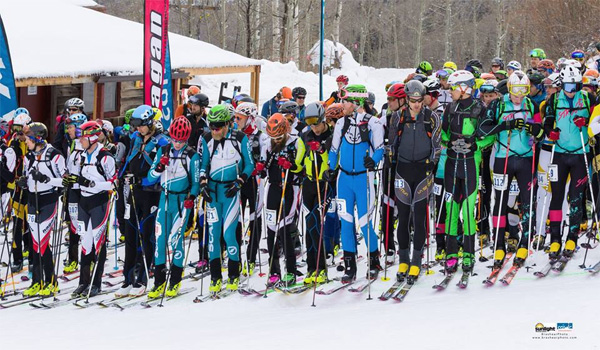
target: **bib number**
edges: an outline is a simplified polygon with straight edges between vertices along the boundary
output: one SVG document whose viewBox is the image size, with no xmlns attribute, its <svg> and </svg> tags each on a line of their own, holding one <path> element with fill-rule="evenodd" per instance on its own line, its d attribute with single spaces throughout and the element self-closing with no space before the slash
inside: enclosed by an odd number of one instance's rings
<svg viewBox="0 0 600 350">
<path fill-rule="evenodd" d="M 268 225 L 272 226 L 276 225 L 276 211 L 274 210 L 265 209 L 265 217 L 267 224 Z"/>
<path fill-rule="evenodd" d="M 438 184 L 434 184 L 433 189 L 433 191 L 436 196 L 440 196 L 442 193 L 442 186 Z"/>
<path fill-rule="evenodd" d="M 405 184 L 404 179 L 395 179 L 394 184 L 395 188 L 404 188 Z"/>
<path fill-rule="evenodd" d="M 216 210 L 216 208 L 207 207 L 206 214 L 206 218 L 208 223 L 213 223 L 218 222 L 218 214 Z"/>
<path fill-rule="evenodd" d="M 558 165 L 556 164 L 550 164 L 548 167 L 548 177 L 551 182 L 555 182 L 558 181 Z"/>
<path fill-rule="evenodd" d="M 336 211 L 336 200 L 332 200 L 329 204 L 327 213 L 335 213 Z"/>
<path fill-rule="evenodd" d="M 445 202 L 450 202 L 452 199 L 452 193 L 448 192 L 446 192 L 444 198 Z"/>
<path fill-rule="evenodd" d="M 494 189 L 502 191 L 507 189 L 507 184 L 508 176 L 504 174 L 493 174 L 493 183 Z"/>
<path fill-rule="evenodd" d="M 342 214 L 346 214 L 347 213 L 346 208 L 346 201 L 343 199 L 337 199 L 337 208 L 338 212 Z"/>
<path fill-rule="evenodd" d="M 518 184 L 519 183 L 515 180 L 513 180 L 510 185 L 509 194 L 514 195 L 515 195 L 519 194 L 520 190 Z"/>
<path fill-rule="evenodd" d="M 124 219 L 129 220 L 130 218 L 130 204 L 127 204 L 126 202 L 125 206 Z"/>
</svg>

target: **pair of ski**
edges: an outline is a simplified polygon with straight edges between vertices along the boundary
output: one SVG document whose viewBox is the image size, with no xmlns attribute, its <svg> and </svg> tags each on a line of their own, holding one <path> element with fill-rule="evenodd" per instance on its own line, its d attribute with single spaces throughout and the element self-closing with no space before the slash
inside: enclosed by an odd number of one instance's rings
<svg viewBox="0 0 600 350">
<path fill-rule="evenodd" d="M 539 278 L 543 278 L 547 276 L 551 270 L 557 273 L 562 273 L 564 270 L 567 264 L 571 259 L 570 257 L 562 256 L 557 259 L 550 259 L 548 263 L 540 270 L 534 272 L 534 275 Z"/>
<path fill-rule="evenodd" d="M 192 301 L 195 303 L 200 303 L 217 300 L 223 299 L 243 289 L 247 288 L 248 284 L 249 277 L 242 277 L 239 282 L 237 290 L 222 289 L 220 292 L 214 293 L 209 292 L 206 296 L 198 296 Z"/>
<path fill-rule="evenodd" d="M 489 287 L 493 286 L 499 278 L 500 274 L 504 268 L 512 258 L 514 254 L 513 252 L 509 252 L 505 257 L 503 264 L 500 268 L 493 268 L 490 274 L 482 283 Z M 505 285 L 509 285 L 521 267 L 513 264 L 504 276 L 500 279 L 501 283 Z"/>
<path fill-rule="evenodd" d="M 438 284 L 433 285 L 432 288 L 441 291 L 445 290 L 453 279 L 456 272 L 449 272 L 451 273 L 447 273 L 443 280 Z M 471 274 L 470 270 L 469 272 L 463 272 L 459 282 L 458 281 L 457 286 L 461 289 L 466 289 L 468 285 L 469 279 L 471 275 Z"/>
<path fill-rule="evenodd" d="M 402 302 L 414 284 L 408 284 L 405 279 L 404 281 L 397 281 L 387 290 L 378 298 L 384 302 L 390 299 L 400 302 Z"/>
<path fill-rule="evenodd" d="M 130 297 L 122 297 L 118 298 L 116 297 L 112 299 L 96 303 L 94 304 L 105 308 L 110 307 L 115 307 L 122 311 L 123 310 L 138 306 L 140 306 L 143 308 L 150 308 L 159 305 L 161 305 L 161 301 L 166 302 L 192 292 L 197 289 L 193 287 L 189 287 L 180 289 L 177 295 L 173 296 L 164 296 L 164 300 L 161 296 L 155 299 L 148 299 L 140 302 L 139 299 L 147 295 L 134 296 Z M 121 298 L 123 300 L 121 303 Z"/>
</svg>

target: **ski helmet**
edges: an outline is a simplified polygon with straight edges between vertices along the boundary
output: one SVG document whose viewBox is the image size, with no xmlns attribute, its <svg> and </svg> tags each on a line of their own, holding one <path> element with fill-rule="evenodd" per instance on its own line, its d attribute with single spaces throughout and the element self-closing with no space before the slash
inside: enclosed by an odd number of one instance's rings
<svg viewBox="0 0 600 350">
<path fill-rule="evenodd" d="M 292 95 L 294 99 L 303 98 L 305 98 L 307 94 L 307 92 L 305 88 L 301 87 L 295 87 L 292 91 Z"/>
<path fill-rule="evenodd" d="M 422 100 L 424 97 L 426 93 L 426 89 L 424 85 L 424 84 L 419 81 L 415 80 L 410 80 L 405 86 L 405 92 L 409 99 Z"/>
<path fill-rule="evenodd" d="M 368 102 L 373 105 L 374 105 L 376 101 L 376 97 L 374 93 L 372 92 L 368 92 Z"/>
<path fill-rule="evenodd" d="M 419 81 L 422 83 L 424 82 L 428 79 L 426 75 L 416 73 L 416 74 L 409 75 L 409 78 L 407 82 L 413 80 Z"/>
<path fill-rule="evenodd" d="M 447 68 L 443 69 L 441 69 L 436 72 L 435 76 L 440 80 L 445 79 L 443 80 L 447 80 L 449 76 L 449 75 L 453 73 L 453 71 Z"/>
<path fill-rule="evenodd" d="M 508 78 L 507 86 L 510 94 L 516 96 L 527 96 L 530 91 L 530 80 L 526 74 L 523 71 L 517 70 Z"/>
<path fill-rule="evenodd" d="M 344 116 L 344 112 L 343 105 L 340 103 L 335 103 L 330 105 L 327 109 L 325 114 L 326 118 L 330 119 L 334 121 L 335 121 Z"/>
<path fill-rule="evenodd" d="M 81 126 L 81 136 L 82 138 L 86 138 L 89 140 L 90 144 L 95 144 L 98 140 L 99 135 L 103 132 L 101 123 L 97 121 L 89 121 L 84 123 Z"/>
<path fill-rule="evenodd" d="M 476 59 L 471 59 L 466 63 L 465 70 L 469 70 L 469 67 L 476 67 L 480 70 L 478 71 L 483 71 L 483 66 L 480 60 Z"/>
<path fill-rule="evenodd" d="M 597 71 L 599 70 L 593 69 L 587 69 L 585 73 L 584 72 L 584 76 L 588 76 L 596 78 L 599 78 L 600 76 L 600 72 Z"/>
<path fill-rule="evenodd" d="M 505 95 L 508 94 L 508 90 L 507 85 L 508 79 L 504 79 L 504 80 L 499 81 L 497 87 L 496 85 L 496 89 L 501 95 Z"/>
<path fill-rule="evenodd" d="M 343 75 L 339 75 L 336 79 L 336 80 L 337 83 L 341 82 L 345 85 L 347 85 L 349 81 L 349 78 L 347 76 Z"/>
<path fill-rule="evenodd" d="M 279 106 L 278 112 L 284 114 L 291 114 L 296 115 L 298 112 L 298 104 L 294 101 L 287 101 L 285 102 Z"/>
<path fill-rule="evenodd" d="M 572 59 L 568 59 L 563 62 L 564 66 L 563 68 L 567 66 L 571 66 L 577 68 L 577 69 L 581 69 L 582 66 L 580 62 L 576 60 Z"/>
<path fill-rule="evenodd" d="M 66 108 L 78 108 L 79 110 L 83 110 L 85 107 L 84 101 L 82 99 L 78 98 L 72 98 L 68 100 L 67 100 L 65 104 Z"/>
<path fill-rule="evenodd" d="M 241 103 L 246 102 L 250 102 L 254 103 L 254 101 L 248 94 L 242 93 L 237 95 L 232 99 L 231 103 L 235 109 Z"/>
<path fill-rule="evenodd" d="M 548 59 L 543 59 L 538 63 L 537 68 L 539 70 L 544 70 L 548 72 L 548 73 L 552 73 L 554 71 L 555 67 L 555 66 L 552 60 Z"/>
<path fill-rule="evenodd" d="M 155 115 L 154 116 L 154 120 L 161 120 L 162 118 L 162 113 L 161 109 L 155 107 L 151 108 L 153 109 Z"/>
<path fill-rule="evenodd" d="M 129 124 L 134 111 L 135 111 L 135 108 L 130 108 L 132 109 L 127 110 L 124 116 L 124 122 L 125 124 Z"/>
<path fill-rule="evenodd" d="M 238 114 L 243 115 L 251 119 L 255 119 L 258 115 L 257 106 L 255 103 L 249 102 L 242 102 L 237 106 L 235 110 L 235 114 Z"/>
<path fill-rule="evenodd" d="M 292 95 L 292 91 L 289 87 L 285 86 L 280 89 L 281 98 L 291 100 L 293 96 Z"/>
<path fill-rule="evenodd" d="M 153 120 L 153 124 L 155 131 L 156 134 L 163 134 L 164 132 L 164 127 L 161 121 L 162 120 L 155 120 L 157 119 Z"/>
<path fill-rule="evenodd" d="M 494 73 L 494 74 L 497 80 L 499 81 L 504 80 L 508 78 L 508 75 L 506 71 L 504 70 L 499 70 Z"/>
<path fill-rule="evenodd" d="M 134 111 L 131 117 L 130 124 L 134 127 L 145 126 L 149 127 L 153 125 L 153 121 L 155 116 L 155 111 L 148 105 L 139 105 Z"/>
<path fill-rule="evenodd" d="M 501 68 L 499 69 L 504 69 L 504 64 L 503 60 L 499 57 L 496 57 L 492 59 L 491 64 L 493 66 L 497 66 Z"/>
<path fill-rule="evenodd" d="M 551 74 L 543 80 L 544 85 L 549 86 L 555 88 L 560 88 L 562 83 L 560 78 L 560 74 L 558 73 L 553 73 Z"/>
<path fill-rule="evenodd" d="M 28 110 L 27 109 L 23 107 L 20 107 L 15 110 L 14 117 L 16 117 L 22 114 L 26 114 L 28 116 L 30 115 Z"/>
<path fill-rule="evenodd" d="M 102 124 L 102 129 L 106 135 L 111 134 L 114 132 L 114 127 L 112 123 L 110 121 L 106 120 L 100 120 L 100 121 Z"/>
<path fill-rule="evenodd" d="M 507 66 L 507 69 L 510 69 L 514 71 L 521 70 L 522 66 L 521 65 L 518 61 L 514 61 L 514 59 L 512 62 L 511 60 Z"/>
<path fill-rule="evenodd" d="M 186 117 L 180 116 L 173 121 L 169 128 L 169 134 L 172 140 L 180 142 L 187 142 L 191 134 L 191 129 L 192 129 L 190 121 Z"/>
<path fill-rule="evenodd" d="M 422 61 L 419 65 L 416 70 L 416 73 L 426 75 L 424 76 L 428 76 L 432 74 L 433 70 L 432 64 L 427 61 Z"/>
<path fill-rule="evenodd" d="M 387 92 L 387 96 L 390 97 L 394 97 L 399 99 L 404 98 L 407 96 L 405 90 L 405 84 L 401 83 L 396 83 L 389 88 Z"/>
<path fill-rule="evenodd" d="M 363 85 L 353 84 L 355 85 L 350 85 L 345 88 L 347 89 L 342 90 L 340 94 L 340 99 L 350 102 L 355 103 L 361 106 L 363 106 L 368 97 L 368 93 L 366 87 Z"/>
<path fill-rule="evenodd" d="M 32 122 L 32 120 L 29 114 L 23 113 L 19 113 L 21 114 L 16 115 L 14 119 L 13 120 L 13 125 L 24 126 Z"/>
<path fill-rule="evenodd" d="M 531 50 L 529 55 L 533 58 L 538 58 L 541 60 L 545 59 L 546 57 L 546 55 L 543 49 L 538 48 L 534 48 L 536 49 Z"/>
<path fill-rule="evenodd" d="M 48 136 L 48 130 L 46 126 L 42 123 L 38 122 L 34 122 L 27 125 L 24 129 L 24 134 L 36 144 L 44 144 Z"/>
<path fill-rule="evenodd" d="M 456 63 L 455 63 L 451 61 L 448 61 L 444 63 L 442 68 L 445 69 L 451 69 L 453 72 L 458 70 Z"/>
<path fill-rule="evenodd" d="M 472 73 L 465 70 L 459 70 L 450 75 L 448 82 L 449 86 L 450 84 L 452 91 L 460 87 L 462 93 L 467 94 L 472 94 L 472 89 L 475 84 L 475 78 Z"/>
<path fill-rule="evenodd" d="M 267 121 L 266 131 L 268 135 L 272 138 L 278 138 L 283 136 L 288 133 L 290 128 L 288 120 L 280 113 L 274 113 Z"/>
<path fill-rule="evenodd" d="M 208 107 L 209 103 L 209 99 L 207 95 L 202 93 L 198 93 L 190 97 L 188 101 L 191 104 L 197 105 L 201 107 Z"/>
<path fill-rule="evenodd" d="M 325 115 L 325 109 L 321 103 L 317 102 L 314 102 L 307 105 L 305 111 L 305 115 L 304 120 L 307 125 L 315 125 L 320 123 L 324 121 Z"/>
<path fill-rule="evenodd" d="M 537 72 L 532 72 L 532 73 L 528 75 L 528 77 L 530 81 L 531 84 L 534 85 L 538 86 L 542 84 L 542 82 L 545 77 L 541 73 Z"/>
<path fill-rule="evenodd" d="M 195 85 L 191 85 L 187 90 L 187 94 L 188 98 L 192 96 L 200 93 L 201 91 L 199 87 Z"/>
<path fill-rule="evenodd" d="M 429 80 L 428 80 L 424 83 L 423 84 L 426 89 L 426 93 L 431 96 L 435 98 L 439 97 L 439 90 L 441 89 L 441 85 L 437 79 L 431 79 Z"/>
<path fill-rule="evenodd" d="M 386 84 L 385 89 L 386 93 L 388 91 L 391 86 L 397 83 L 400 83 L 400 81 L 393 81 L 391 82 Z"/>
<path fill-rule="evenodd" d="M 566 92 L 570 93 L 579 91 L 582 87 L 582 79 L 581 72 L 576 67 L 569 65 L 565 66 L 560 72 L 560 76 L 562 84 L 562 89 Z"/>
<path fill-rule="evenodd" d="M 220 104 L 211 108 L 207 116 L 207 121 L 208 119 L 209 124 L 220 123 L 226 123 L 230 121 L 232 117 L 232 115 L 228 105 L 224 104 Z"/>
<path fill-rule="evenodd" d="M 75 127 L 80 128 L 81 125 L 88 121 L 88 119 L 86 115 L 81 113 L 77 113 L 68 117 L 65 121 L 65 125 L 75 125 Z"/>
</svg>

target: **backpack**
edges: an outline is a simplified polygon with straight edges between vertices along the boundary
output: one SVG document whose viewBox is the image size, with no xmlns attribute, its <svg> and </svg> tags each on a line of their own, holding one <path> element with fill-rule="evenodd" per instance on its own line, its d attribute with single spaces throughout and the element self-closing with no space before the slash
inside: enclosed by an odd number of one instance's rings
<svg viewBox="0 0 600 350">
<path fill-rule="evenodd" d="M 172 159 L 181 159 L 183 167 L 186 173 L 186 176 L 188 180 L 188 190 L 192 185 L 192 181 L 191 173 L 189 172 L 187 159 L 192 157 L 195 152 L 188 144 L 181 152 L 178 157 Z M 162 152 L 162 155 L 170 155 L 171 143 L 169 143 L 161 148 Z M 180 194 L 180 193 L 170 192 L 173 194 Z M 182 191 L 184 192 L 180 192 L 183 193 L 186 191 Z"/>
<path fill-rule="evenodd" d="M 46 156 L 44 160 L 39 160 L 39 163 L 43 163 L 47 164 L 48 169 L 49 168 L 53 178 L 57 178 L 57 176 L 52 165 L 52 160 L 55 156 L 59 155 L 63 155 L 56 148 L 49 146 L 48 150 L 45 153 Z M 28 152 L 26 156 L 28 159 L 30 164 L 28 170 L 30 171 L 33 166 L 34 162 L 36 161 L 34 153 Z"/>
<path fill-rule="evenodd" d="M 373 148 L 369 135 L 369 131 L 368 124 L 373 115 L 365 114 L 365 118 L 358 125 L 361 141 L 361 142 L 368 142 L 370 147 Z M 348 131 L 351 125 L 350 126 L 351 121 L 349 117 L 345 117 L 341 135 L 344 137 Z"/>
</svg>

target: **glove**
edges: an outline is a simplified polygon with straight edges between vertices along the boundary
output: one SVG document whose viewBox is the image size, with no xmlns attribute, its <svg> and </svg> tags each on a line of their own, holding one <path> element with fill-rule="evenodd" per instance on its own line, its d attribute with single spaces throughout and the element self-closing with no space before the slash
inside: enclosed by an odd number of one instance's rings
<svg viewBox="0 0 600 350">
<path fill-rule="evenodd" d="M 62 183 L 63 187 L 68 188 L 72 186 L 77 180 L 77 176 L 75 175 L 65 175 L 62 180 Z"/>
<path fill-rule="evenodd" d="M 95 183 L 94 182 L 89 180 L 84 177 L 80 176 L 77 176 L 77 182 L 80 186 L 87 187 L 94 187 L 95 185 Z M 74 176 L 76 176 L 75 174 Z"/>
<path fill-rule="evenodd" d="M 194 202 L 196 198 L 196 196 L 190 195 L 184 200 L 184 208 L 187 209 L 192 209 L 194 206 Z"/>
<path fill-rule="evenodd" d="M 257 176 L 258 174 L 261 178 L 265 176 L 262 176 L 263 173 L 265 168 L 265 164 L 261 162 L 257 162 L 255 166 L 255 168 L 252 174 L 252 176 Z"/>
<path fill-rule="evenodd" d="M 160 160 L 155 169 L 155 171 L 158 173 L 163 173 L 166 167 L 169 163 L 169 157 L 165 155 L 163 155 L 160 159 Z"/>
<path fill-rule="evenodd" d="M 365 156 L 363 159 L 363 161 L 364 167 L 368 169 L 369 170 L 373 170 L 376 166 L 375 161 L 369 156 Z"/>
<path fill-rule="evenodd" d="M 201 195 L 207 203 L 211 203 L 212 201 L 212 197 L 210 196 L 208 187 L 206 183 L 200 185 L 200 193 Z"/>
<path fill-rule="evenodd" d="M 470 152 L 471 150 L 472 145 L 471 143 L 467 143 L 464 139 L 458 139 L 456 140 L 451 142 L 452 147 L 451 148 L 455 153 L 460 154 L 466 154 Z"/>
<path fill-rule="evenodd" d="M 574 124 L 579 128 L 586 126 L 586 119 L 582 117 L 577 117 L 573 119 Z"/>
<path fill-rule="evenodd" d="M 22 176 L 16 180 L 16 184 L 22 189 L 27 189 L 27 178 L 28 177 Z"/>
<path fill-rule="evenodd" d="M 278 160 L 278 165 L 284 169 L 288 170 L 289 169 L 292 167 L 292 163 L 284 157 L 279 157 Z"/>
<path fill-rule="evenodd" d="M 244 182 L 244 180 L 240 178 L 238 178 L 232 183 L 228 189 L 227 189 L 225 194 L 227 198 L 231 198 L 235 196 L 242 186 Z"/>
<path fill-rule="evenodd" d="M 311 142 L 307 142 L 307 144 L 309 147 L 311 151 L 321 153 L 323 152 L 320 152 L 321 147 L 321 143 L 317 141 L 309 141 Z"/>
<path fill-rule="evenodd" d="M 535 138 L 537 139 L 541 138 L 543 131 L 543 130 L 540 124 L 534 123 L 526 123 L 525 126 L 526 131 Z"/>
<path fill-rule="evenodd" d="M 326 171 L 324 171 L 322 176 L 323 180 L 329 182 L 329 183 L 333 183 L 337 178 L 337 170 L 334 170 L 330 169 Z"/>
<path fill-rule="evenodd" d="M 559 140 L 560 136 L 560 129 L 557 128 L 549 132 L 548 139 L 551 141 L 555 141 Z"/>
<path fill-rule="evenodd" d="M 517 129 L 522 129 L 525 123 L 523 119 L 512 119 L 514 120 L 507 121 L 505 122 L 506 128 L 506 130 Z"/>
<path fill-rule="evenodd" d="M 42 183 L 46 183 L 50 181 L 50 178 L 37 170 L 34 170 L 31 174 L 33 180 Z"/>
</svg>

